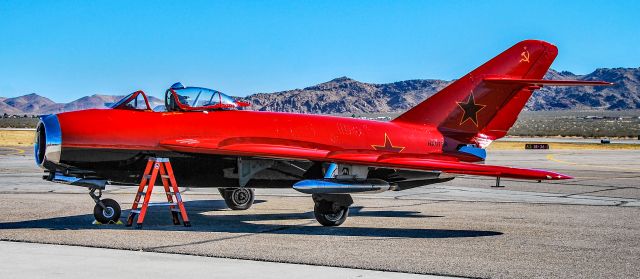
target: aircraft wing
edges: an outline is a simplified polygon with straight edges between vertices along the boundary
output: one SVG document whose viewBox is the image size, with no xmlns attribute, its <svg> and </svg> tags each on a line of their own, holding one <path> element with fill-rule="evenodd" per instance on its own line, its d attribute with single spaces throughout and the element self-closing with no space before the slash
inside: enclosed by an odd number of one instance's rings
<svg viewBox="0 0 640 279">
<path fill-rule="evenodd" d="M 332 146 L 320 146 L 309 142 L 259 138 L 237 138 L 221 140 L 191 138 L 167 140 L 161 142 L 162 147 L 179 152 L 236 156 L 261 157 L 281 159 L 306 160 L 342 163 L 400 169 L 424 171 L 441 171 L 447 173 L 511 178 L 522 179 L 547 180 L 570 179 L 570 176 L 544 170 L 528 169 L 461 162 L 457 157 L 445 154 L 414 154 L 394 153 L 372 150 L 340 150 Z"/>
</svg>

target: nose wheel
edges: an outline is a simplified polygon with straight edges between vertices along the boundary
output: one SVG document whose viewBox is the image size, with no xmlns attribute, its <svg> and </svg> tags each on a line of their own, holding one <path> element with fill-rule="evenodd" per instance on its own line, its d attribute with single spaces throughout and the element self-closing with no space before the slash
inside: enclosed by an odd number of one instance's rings
<svg viewBox="0 0 640 279">
<path fill-rule="evenodd" d="M 94 207 L 94 216 L 95 220 L 103 224 L 117 223 L 121 215 L 121 210 L 120 206 L 116 200 L 110 199 L 100 199 L 102 195 L 102 190 L 94 188 L 91 188 L 90 195 L 96 204 Z M 98 194 L 96 196 L 95 191 L 98 190 Z"/>
<path fill-rule="evenodd" d="M 121 215 L 121 209 L 119 205 L 115 200 L 111 199 L 104 199 L 100 201 L 103 204 L 104 208 L 99 204 L 96 204 L 94 208 L 94 216 L 97 221 L 103 224 L 117 223 Z"/>
<path fill-rule="evenodd" d="M 254 201 L 255 195 L 253 189 L 241 187 L 242 188 L 218 188 L 221 195 L 224 199 L 226 204 L 230 209 L 235 210 L 245 210 L 249 209 L 252 205 Z"/>
</svg>

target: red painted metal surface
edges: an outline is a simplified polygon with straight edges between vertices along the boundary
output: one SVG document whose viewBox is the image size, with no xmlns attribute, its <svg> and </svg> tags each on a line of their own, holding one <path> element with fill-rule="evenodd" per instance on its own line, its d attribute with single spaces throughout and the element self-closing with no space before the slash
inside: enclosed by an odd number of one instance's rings
<svg viewBox="0 0 640 279">
<path fill-rule="evenodd" d="M 59 114 L 58 118 L 63 129 L 62 148 L 136 149 L 145 150 L 169 150 L 160 143 L 167 145 L 172 141 L 178 145 L 198 140 L 197 146 L 203 149 L 230 146 L 228 150 L 243 150 L 242 145 L 247 146 L 246 151 L 251 153 L 250 144 L 264 144 L 333 151 L 347 149 L 360 149 L 373 150 L 372 145 L 385 145 L 385 132 L 395 145 L 404 147 L 403 153 L 422 153 L 441 152 L 441 146 L 427 145 L 427 139 L 434 140 L 442 144 L 444 140 L 435 127 L 398 125 L 388 122 L 370 121 L 350 118 L 284 113 L 244 111 L 174 112 L 159 112 L 120 110 L 107 110 L 93 109 Z"/>
<path fill-rule="evenodd" d="M 458 146 L 469 144 L 479 146 L 503 136 L 513 124 L 534 89 L 544 85 L 601 85 L 601 82 L 550 82 L 540 81 L 557 55 L 557 47 L 545 42 L 529 40 L 517 44 L 458 80 L 391 122 L 371 121 L 351 118 L 285 113 L 228 110 L 200 111 L 196 108 L 184 108 L 185 112 L 161 112 L 126 110 L 91 110 L 63 113 L 58 115 L 62 130 L 62 148 L 103 149 L 123 149 L 149 151 L 171 151 L 236 156 L 253 156 L 349 163 L 383 167 L 419 170 L 433 170 L 457 173 L 530 179 L 566 179 L 571 177 L 547 171 L 511 168 L 467 163 L 474 157 L 457 153 Z"/>
<path fill-rule="evenodd" d="M 440 144 L 427 145 L 427 141 L 444 143 L 444 138 L 434 127 L 399 125 L 395 123 L 312 115 L 243 111 L 190 112 L 186 113 L 172 112 L 168 113 L 124 110 L 89 110 L 60 114 L 59 118 L 63 131 L 62 148 L 128 149 L 153 151 L 158 150 L 170 150 L 184 152 L 236 156 L 253 156 L 339 162 L 384 167 L 420 170 L 439 170 L 452 173 L 484 175 L 529 179 L 565 179 L 570 177 L 546 171 L 510 168 L 457 162 L 455 157 L 444 154 Z M 393 142 L 393 146 L 403 147 L 402 152 L 377 150 L 371 146 L 385 146 L 385 135 Z M 95 119 L 103 119 L 99 126 L 91 122 Z M 144 125 L 139 123 L 159 123 Z"/>
</svg>

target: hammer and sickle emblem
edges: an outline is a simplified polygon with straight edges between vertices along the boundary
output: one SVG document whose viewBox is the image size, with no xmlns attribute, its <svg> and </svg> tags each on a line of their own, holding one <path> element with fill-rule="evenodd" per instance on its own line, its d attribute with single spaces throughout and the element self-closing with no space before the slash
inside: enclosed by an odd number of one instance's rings
<svg viewBox="0 0 640 279">
<path fill-rule="evenodd" d="M 530 59 L 530 54 L 527 49 L 528 48 L 524 47 L 524 51 L 522 52 L 521 53 L 521 58 L 519 62 L 525 62 L 529 63 L 530 62 L 529 57 Z"/>
</svg>

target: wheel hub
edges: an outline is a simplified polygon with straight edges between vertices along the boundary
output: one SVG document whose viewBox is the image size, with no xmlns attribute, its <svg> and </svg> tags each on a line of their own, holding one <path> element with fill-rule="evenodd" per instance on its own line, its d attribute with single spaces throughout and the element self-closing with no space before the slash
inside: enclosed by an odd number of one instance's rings
<svg viewBox="0 0 640 279">
<path fill-rule="evenodd" d="M 338 210 L 340 211 L 334 213 L 330 213 L 324 214 L 326 219 L 333 222 L 336 222 L 341 219 L 344 213 L 344 211 L 342 210 Z"/>
<path fill-rule="evenodd" d="M 106 207 L 102 212 L 104 217 L 109 218 L 113 217 L 115 213 L 115 210 L 111 207 Z"/>
<path fill-rule="evenodd" d="M 249 200 L 249 195 L 250 197 L 249 190 L 242 188 L 238 189 L 237 189 L 234 191 L 232 196 L 235 203 L 239 205 L 241 205 L 247 203 Z"/>
</svg>

